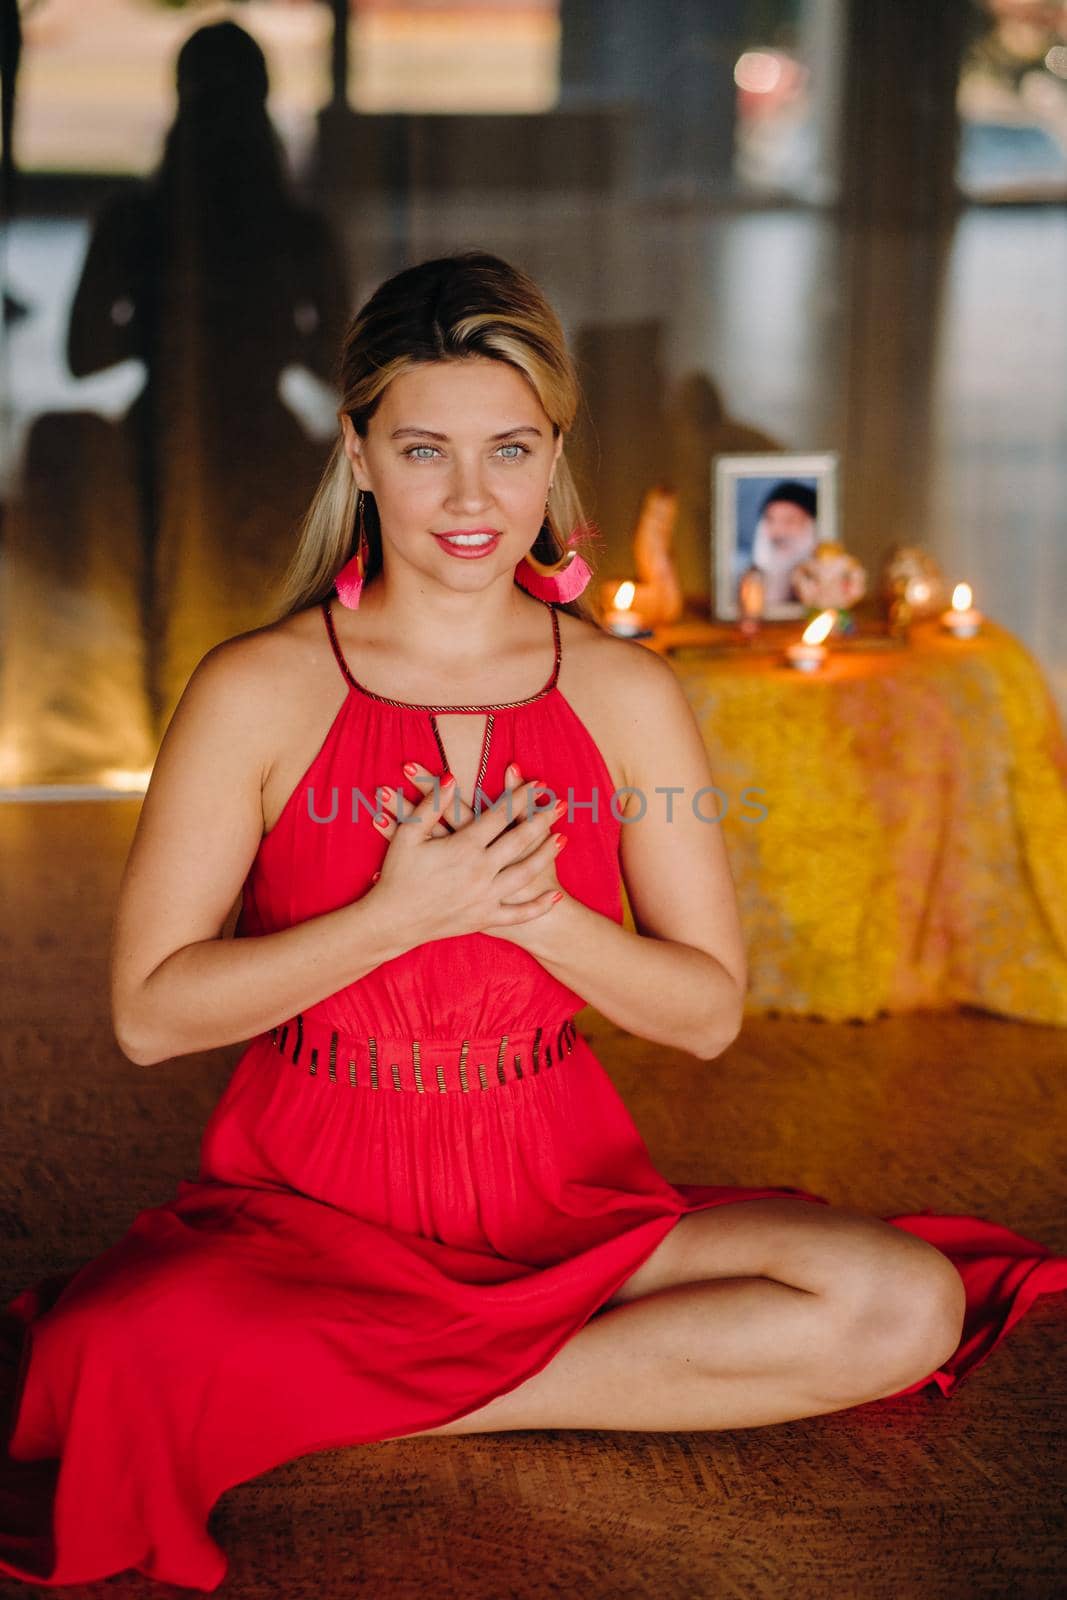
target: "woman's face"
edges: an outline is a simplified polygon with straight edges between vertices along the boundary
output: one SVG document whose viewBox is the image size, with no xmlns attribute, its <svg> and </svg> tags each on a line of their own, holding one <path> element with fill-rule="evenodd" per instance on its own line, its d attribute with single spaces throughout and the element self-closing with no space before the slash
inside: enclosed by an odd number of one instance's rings
<svg viewBox="0 0 1067 1600">
<path fill-rule="evenodd" d="M 342 418 L 345 447 L 358 486 L 373 493 L 380 517 L 386 563 L 397 559 L 449 586 L 480 587 L 512 569 L 534 544 L 544 518 L 546 497 L 562 445 L 529 382 L 512 365 L 486 357 L 421 364 L 391 382 L 369 424 L 367 440 L 360 440 L 348 416 Z M 435 535 L 484 528 L 501 533 L 496 547 L 479 560 L 456 559 Z"/>
</svg>

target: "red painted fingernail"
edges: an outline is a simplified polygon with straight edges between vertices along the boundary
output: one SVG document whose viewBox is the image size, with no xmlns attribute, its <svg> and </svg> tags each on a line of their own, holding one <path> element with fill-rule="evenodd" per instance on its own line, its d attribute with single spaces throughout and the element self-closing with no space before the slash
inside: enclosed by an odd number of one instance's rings
<svg viewBox="0 0 1067 1600">
<path fill-rule="evenodd" d="M 556 891 L 553 895 L 550 903 L 555 903 L 563 898 L 563 891 Z"/>
<path fill-rule="evenodd" d="M 567 843 L 567 835 L 562 834 L 555 835 L 557 853 L 561 851 Z"/>
<path fill-rule="evenodd" d="M 417 764 L 413 762 L 404 763 L 403 770 L 407 775 L 412 776 L 417 772 Z"/>
<path fill-rule="evenodd" d="M 371 882 L 377 882 L 380 878 L 381 874 L 380 871 L 376 871 L 372 876 Z"/>
</svg>

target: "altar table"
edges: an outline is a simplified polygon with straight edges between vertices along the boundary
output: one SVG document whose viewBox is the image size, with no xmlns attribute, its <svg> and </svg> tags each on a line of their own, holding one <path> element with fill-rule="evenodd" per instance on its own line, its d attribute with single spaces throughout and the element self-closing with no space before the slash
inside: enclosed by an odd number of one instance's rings
<svg viewBox="0 0 1067 1600">
<path fill-rule="evenodd" d="M 831 640 L 827 665 L 812 676 L 784 666 L 781 651 L 800 631 L 765 632 L 756 646 L 689 648 L 668 655 L 701 727 L 721 798 L 717 804 L 743 918 L 750 978 L 746 1011 L 860 1020 L 916 1009 L 971 1005 L 1014 1018 L 1067 1027 L 1067 743 L 1057 709 L 1036 662 L 1012 634 L 989 620 L 975 640 L 955 640 L 932 619 L 913 625 L 908 642 Z"/>
</svg>

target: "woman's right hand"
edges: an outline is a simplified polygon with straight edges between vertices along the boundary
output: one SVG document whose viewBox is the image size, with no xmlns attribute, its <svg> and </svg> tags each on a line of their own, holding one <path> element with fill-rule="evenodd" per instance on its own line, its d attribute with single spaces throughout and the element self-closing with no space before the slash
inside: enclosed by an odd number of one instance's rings
<svg viewBox="0 0 1067 1600">
<path fill-rule="evenodd" d="M 397 928 L 402 928 L 412 947 L 425 942 L 529 922 L 545 914 L 554 902 L 551 888 L 522 904 L 502 905 L 541 875 L 558 852 L 550 829 L 556 818 L 554 808 L 535 808 L 525 816 L 540 786 L 531 781 L 510 792 L 512 823 L 501 830 L 501 816 L 489 806 L 452 834 L 433 836 L 433 830 L 442 815 L 454 805 L 454 783 L 441 784 L 410 809 L 405 801 L 399 820 L 385 813 L 381 824 L 372 823 L 389 842 L 377 882 L 369 893 L 378 897 Z"/>
</svg>

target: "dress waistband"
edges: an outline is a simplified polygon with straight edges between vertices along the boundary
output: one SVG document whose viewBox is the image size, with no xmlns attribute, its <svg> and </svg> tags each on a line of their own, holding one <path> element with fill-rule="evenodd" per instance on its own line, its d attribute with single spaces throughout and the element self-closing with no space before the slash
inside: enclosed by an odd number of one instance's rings
<svg viewBox="0 0 1067 1600">
<path fill-rule="evenodd" d="M 484 1037 L 447 1040 L 424 1038 L 355 1035 L 331 1027 L 328 1023 L 299 1014 L 263 1035 L 285 1058 L 314 1077 L 359 1088 L 409 1090 L 421 1093 L 482 1091 L 550 1068 L 571 1051 L 578 1034 L 572 1016 L 547 1026 Z"/>
</svg>

